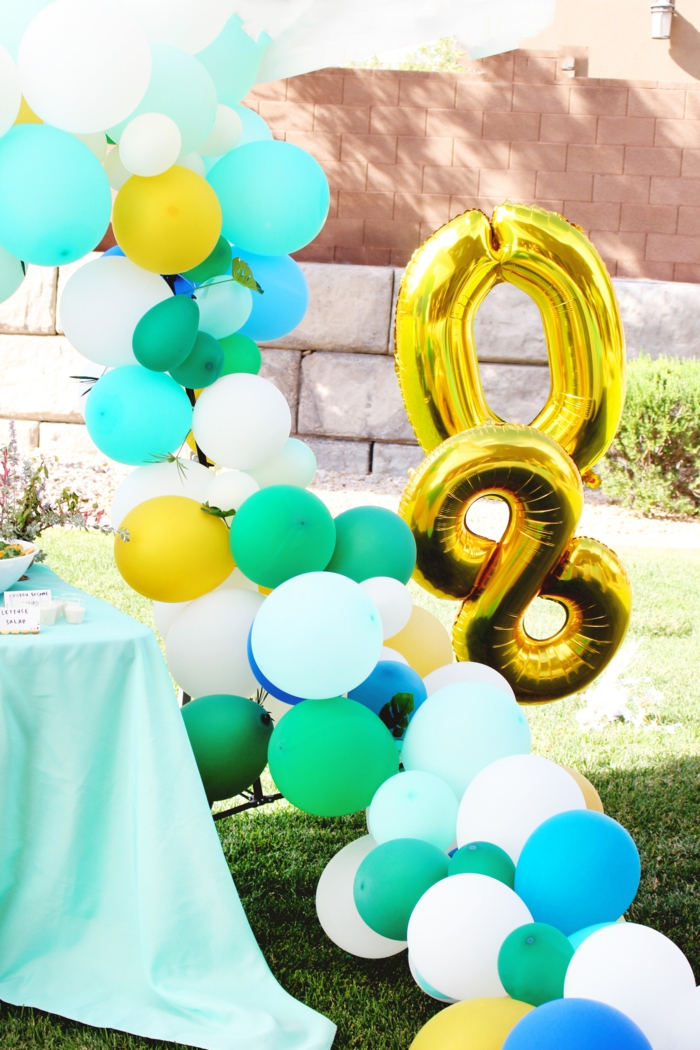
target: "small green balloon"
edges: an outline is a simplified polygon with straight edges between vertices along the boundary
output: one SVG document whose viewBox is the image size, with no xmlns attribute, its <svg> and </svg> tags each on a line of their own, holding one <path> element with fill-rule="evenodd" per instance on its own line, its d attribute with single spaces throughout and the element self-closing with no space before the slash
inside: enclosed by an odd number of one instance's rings
<svg viewBox="0 0 700 1050">
<path fill-rule="evenodd" d="M 358 583 L 370 578 L 381 576 L 392 577 L 405 584 L 410 578 L 416 562 L 416 544 L 409 526 L 395 513 L 382 508 L 363 506 L 343 512 L 335 518 L 337 538 L 335 552 L 326 569 L 346 576 Z"/>
<path fill-rule="evenodd" d="M 230 272 L 232 260 L 232 249 L 225 237 L 221 236 L 210 255 L 202 262 L 195 267 L 183 273 L 183 277 L 196 284 L 200 284 L 215 277 Z"/>
<path fill-rule="evenodd" d="M 250 786 L 261 774 L 267 762 L 267 751 L 272 732 L 272 721 L 265 709 L 253 701 L 239 696 L 218 694 L 199 698 L 185 705 L 181 710 L 185 725 L 209 802 L 231 798 Z"/>
<path fill-rule="evenodd" d="M 137 324 L 132 339 L 133 353 L 139 363 L 150 370 L 161 372 L 170 371 L 183 363 L 192 351 L 196 340 L 199 321 L 199 308 L 196 302 L 187 295 L 177 295 L 169 298 L 147 311 Z"/>
<path fill-rule="evenodd" d="M 273 589 L 286 580 L 304 573 L 324 570 L 332 555 L 335 545 L 335 526 L 331 514 L 320 499 L 304 489 L 289 485 L 273 485 L 256 492 L 243 503 L 233 519 L 229 537 L 233 558 L 243 574 L 259 585 Z"/>
<path fill-rule="evenodd" d="M 537 1007 L 552 1000 L 563 998 L 565 977 L 569 963 L 574 953 L 574 949 L 565 935 L 554 927 L 543 923 L 531 923 L 517 928 L 503 941 L 498 958 L 498 970 L 501 981 L 507 993 L 513 998 Z"/>
<path fill-rule="evenodd" d="M 373 712 L 352 700 L 338 698 L 305 700 L 292 708 L 273 730 L 268 753 L 270 772 L 277 787 L 292 804 L 303 811 L 319 816 L 342 816 L 367 808 L 379 786 L 398 771 L 398 753 L 391 733 Z"/>
<path fill-rule="evenodd" d="M 262 362 L 261 352 L 257 344 L 250 337 L 237 333 L 231 335 L 219 340 L 224 352 L 224 366 L 222 370 L 222 375 L 244 372 L 258 375 Z"/>
<path fill-rule="evenodd" d="M 199 331 L 197 335 L 192 350 L 185 360 L 176 368 L 169 370 L 171 375 L 181 386 L 191 389 L 202 389 L 212 384 L 220 377 L 223 364 L 223 352 L 217 340 L 207 333 Z"/>
<path fill-rule="evenodd" d="M 492 843 L 486 842 L 473 842 L 462 846 L 450 859 L 448 874 L 453 875 L 465 873 L 475 873 L 491 877 L 502 882 L 513 889 L 515 880 L 515 865 L 511 858 L 503 849 Z"/>
<path fill-rule="evenodd" d="M 406 838 L 390 840 L 376 847 L 363 860 L 356 874 L 353 888 L 355 904 L 364 922 L 379 935 L 397 940 L 406 941 L 408 923 L 412 912 L 420 897 L 433 885 L 447 876 L 448 856 L 431 843 L 416 839 Z"/>
</svg>

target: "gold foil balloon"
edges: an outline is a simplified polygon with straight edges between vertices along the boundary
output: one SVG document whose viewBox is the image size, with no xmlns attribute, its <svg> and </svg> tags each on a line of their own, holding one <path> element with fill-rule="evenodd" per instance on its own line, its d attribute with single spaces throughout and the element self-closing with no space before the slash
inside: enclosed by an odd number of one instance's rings
<svg viewBox="0 0 700 1050">
<path fill-rule="evenodd" d="M 415 254 L 404 276 L 397 306 L 397 368 L 408 415 L 427 456 L 408 484 L 399 510 L 413 530 L 417 546 L 416 580 L 438 597 L 464 601 L 453 630 L 453 644 L 458 660 L 474 660 L 494 667 L 509 680 L 520 702 L 547 702 L 577 692 L 591 684 L 617 651 L 627 631 L 631 604 L 629 580 L 616 555 L 597 540 L 573 537 L 583 509 L 583 483 L 599 483 L 591 468 L 603 456 L 615 434 L 624 402 L 624 342 L 617 304 L 604 264 L 581 231 L 556 214 L 520 205 L 504 204 L 495 210 L 492 224 L 482 212 L 467 212 L 437 231 Z M 530 294 L 542 312 L 551 372 L 549 401 L 530 426 L 503 423 L 488 407 L 480 380 L 473 328 L 475 312 L 491 287 L 506 280 Z M 509 523 L 500 541 L 492 541 L 472 532 L 465 521 L 471 505 L 484 495 L 500 498 L 510 507 Z M 552 637 L 541 641 L 528 636 L 523 619 L 537 596 L 558 602 L 566 612 L 566 624 Z"/>
</svg>

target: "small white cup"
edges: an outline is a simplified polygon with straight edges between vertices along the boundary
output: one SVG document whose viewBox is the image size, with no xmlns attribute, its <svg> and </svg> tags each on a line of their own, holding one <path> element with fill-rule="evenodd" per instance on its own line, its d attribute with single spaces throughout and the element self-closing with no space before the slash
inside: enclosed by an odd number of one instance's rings
<svg viewBox="0 0 700 1050">
<path fill-rule="evenodd" d="M 82 624 L 85 616 L 85 602 L 83 598 L 71 595 L 64 598 L 63 610 L 63 614 L 68 624 Z"/>
</svg>

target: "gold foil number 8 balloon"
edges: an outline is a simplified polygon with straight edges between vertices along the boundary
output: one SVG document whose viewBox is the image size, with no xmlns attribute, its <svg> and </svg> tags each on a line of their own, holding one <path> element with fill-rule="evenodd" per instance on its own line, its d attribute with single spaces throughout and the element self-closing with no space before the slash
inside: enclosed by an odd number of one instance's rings
<svg viewBox="0 0 700 1050">
<path fill-rule="evenodd" d="M 623 640 L 629 621 L 631 598 L 628 578 L 616 555 L 597 540 L 573 537 L 583 509 L 583 483 L 598 484 L 592 468 L 610 446 L 619 423 L 624 397 L 624 339 L 615 296 L 603 262 L 582 232 L 559 216 L 537 208 L 505 204 L 495 209 L 491 223 L 481 211 L 466 212 L 436 232 L 415 254 L 403 278 L 396 315 L 397 370 L 409 418 L 427 457 L 406 487 L 400 510 L 415 535 L 418 552 L 415 578 L 438 597 L 463 600 L 452 634 L 457 659 L 480 661 L 498 669 L 510 681 L 520 702 L 546 702 L 586 688 L 609 662 Z M 512 282 L 535 299 L 543 319 L 552 383 L 547 403 L 530 426 L 504 423 L 487 405 L 480 379 L 473 330 L 474 315 L 484 298 L 498 282 Z M 467 525 L 468 510 L 483 495 L 504 499 L 510 510 L 509 524 L 499 542 L 475 534 Z M 537 595 L 558 602 L 566 612 L 566 622 L 552 638 L 530 638 L 524 626 L 525 613 Z"/>
</svg>

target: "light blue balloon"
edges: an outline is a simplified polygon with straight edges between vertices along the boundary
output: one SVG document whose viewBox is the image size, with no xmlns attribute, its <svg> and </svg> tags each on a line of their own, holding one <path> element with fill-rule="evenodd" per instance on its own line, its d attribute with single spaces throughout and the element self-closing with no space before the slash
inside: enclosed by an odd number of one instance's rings
<svg viewBox="0 0 700 1050">
<path fill-rule="evenodd" d="M 40 11 L 49 5 L 54 0 L 0 0 L 0 42 L 6 49 L 12 57 L 16 61 L 21 40 L 27 27 Z"/>
<path fill-rule="evenodd" d="M 313 240 L 323 226 L 328 213 L 330 198 L 327 178 L 318 162 L 304 150 L 288 142 L 274 140 L 253 142 L 237 147 L 221 158 L 206 176 L 219 198 L 223 215 L 223 234 L 241 250 L 263 255 L 286 255 L 298 250 Z"/>
<path fill-rule="evenodd" d="M 255 278 L 265 294 L 252 293 L 252 309 L 248 318 L 239 331 L 257 342 L 279 339 L 296 328 L 303 318 L 308 307 L 309 295 L 308 286 L 301 267 L 288 255 L 276 256 L 261 256 L 250 252 L 240 251 L 234 245 L 232 254 L 241 258 L 250 266 Z"/>
<path fill-rule="evenodd" d="M 262 32 L 256 42 L 242 28 L 243 22 L 239 15 L 234 14 L 228 21 L 217 38 L 196 56 L 209 72 L 215 84 L 219 102 L 232 107 L 238 103 L 245 97 L 256 82 L 258 71 L 271 39 L 267 33 Z"/>
<path fill-rule="evenodd" d="M 100 451 L 113 460 L 132 465 L 152 464 L 165 454 L 174 452 L 180 448 L 191 428 L 192 408 L 185 391 L 168 374 L 153 372 L 139 365 L 126 365 L 108 372 L 94 385 L 87 398 L 85 420 L 90 436 Z"/>
<path fill-rule="evenodd" d="M 22 283 L 26 273 L 26 268 L 23 262 L 12 255 L 0 246 L 0 302 L 3 302 L 12 296 Z"/>
<path fill-rule="evenodd" d="M 455 839 L 458 808 L 457 798 L 445 781 L 431 773 L 419 771 L 407 771 L 395 775 L 381 785 L 372 799 L 368 814 L 368 825 L 371 834 L 379 844 L 398 838 L 414 838 L 423 840 L 445 851 Z"/>
<path fill-rule="evenodd" d="M 0 140 L 0 244 L 15 257 L 34 264 L 53 267 L 77 260 L 96 247 L 108 229 L 112 203 L 110 186 L 103 168 L 92 152 L 75 136 L 47 125 L 30 123 L 13 126 Z"/>
<path fill-rule="evenodd" d="M 591 925 L 575 932 L 567 937 L 575 951 L 590 936 L 597 931 L 610 925 L 616 925 L 612 922 L 605 922 Z"/>
<path fill-rule="evenodd" d="M 233 107 L 240 117 L 243 127 L 242 134 L 235 148 L 237 148 L 253 141 L 269 141 L 273 140 L 273 135 L 269 126 L 265 121 L 258 113 L 244 105 L 237 105 Z"/>
<path fill-rule="evenodd" d="M 118 142 L 124 129 L 131 119 L 139 114 L 157 112 L 169 116 L 178 126 L 182 139 L 181 153 L 185 155 L 195 150 L 208 136 L 214 124 L 217 100 L 215 84 L 208 72 L 197 58 L 178 48 L 162 44 L 152 44 L 151 48 L 152 60 L 152 72 L 148 88 L 141 102 L 128 118 L 108 130 L 109 137 Z"/>
<path fill-rule="evenodd" d="M 429 771 L 446 780 L 460 801 L 469 783 L 483 768 L 500 758 L 518 754 L 529 754 L 531 747 L 531 736 L 528 721 L 522 709 L 513 698 L 494 685 L 478 682 L 454 683 L 435 692 L 421 704 L 410 723 L 406 733 L 402 756 L 405 768 Z"/>
</svg>

